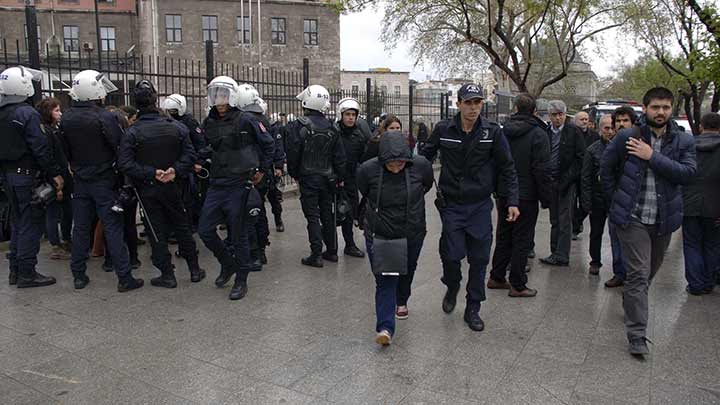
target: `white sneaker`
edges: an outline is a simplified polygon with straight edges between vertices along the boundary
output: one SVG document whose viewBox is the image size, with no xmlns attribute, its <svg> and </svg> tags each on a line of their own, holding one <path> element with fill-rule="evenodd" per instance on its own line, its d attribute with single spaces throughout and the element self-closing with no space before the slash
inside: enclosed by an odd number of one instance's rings
<svg viewBox="0 0 720 405">
<path fill-rule="evenodd" d="M 391 344 L 391 337 L 390 333 L 386 330 L 381 330 L 381 331 L 377 333 L 376 338 L 375 340 L 377 344 L 384 346 L 387 346 Z"/>
</svg>

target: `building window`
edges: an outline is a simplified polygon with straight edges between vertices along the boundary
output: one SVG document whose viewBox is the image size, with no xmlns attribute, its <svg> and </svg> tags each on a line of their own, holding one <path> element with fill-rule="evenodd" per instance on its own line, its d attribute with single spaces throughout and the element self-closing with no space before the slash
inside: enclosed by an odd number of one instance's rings
<svg viewBox="0 0 720 405">
<path fill-rule="evenodd" d="M 214 43 L 218 42 L 218 16 L 202 16 L 202 26 L 203 40 L 204 42 L 209 40 Z"/>
<path fill-rule="evenodd" d="M 237 17 L 237 26 L 238 42 L 242 44 L 251 44 L 252 40 L 251 21 L 249 16 L 244 16 L 242 17 Z"/>
<path fill-rule="evenodd" d="M 318 29 L 317 20 L 313 19 L 304 19 L 304 45 L 318 45 Z"/>
<path fill-rule="evenodd" d="M 116 51 L 116 35 L 114 27 L 100 27 L 101 47 L 101 51 Z"/>
<path fill-rule="evenodd" d="M 352 97 L 357 97 L 359 93 L 359 86 L 357 85 L 352 85 L 352 89 L 351 91 Z"/>
<path fill-rule="evenodd" d="M 394 86 L 394 90 L 395 96 L 399 97 L 401 94 L 401 86 Z"/>
<path fill-rule="evenodd" d="M 271 44 L 286 44 L 286 18 L 271 18 Z"/>
<path fill-rule="evenodd" d="M 182 15 L 165 15 L 166 35 L 166 42 L 181 43 L 182 41 Z"/>
<path fill-rule="evenodd" d="M 67 52 L 79 52 L 79 26 L 63 26 L 64 44 L 64 50 Z"/>
<path fill-rule="evenodd" d="M 38 24 L 36 27 L 37 28 L 38 48 L 41 53 L 43 52 L 40 27 Z M 28 33 L 27 29 L 27 25 L 25 23 L 24 28 L 24 39 L 25 49 L 29 51 Z"/>
</svg>

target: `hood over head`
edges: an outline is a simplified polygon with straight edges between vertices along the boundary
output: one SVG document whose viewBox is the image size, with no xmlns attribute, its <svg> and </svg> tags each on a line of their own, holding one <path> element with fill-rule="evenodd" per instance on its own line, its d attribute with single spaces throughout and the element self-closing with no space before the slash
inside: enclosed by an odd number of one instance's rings
<svg viewBox="0 0 720 405">
<path fill-rule="evenodd" d="M 409 146 L 407 139 L 403 133 L 399 131 L 385 132 L 380 139 L 379 147 L 378 160 L 383 164 L 392 161 L 402 161 L 409 162 L 413 160 L 412 152 Z"/>
<path fill-rule="evenodd" d="M 532 115 L 518 114 L 517 113 L 512 115 L 508 121 L 503 125 L 503 133 L 508 138 L 516 138 L 524 135 L 535 127 L 537 127 L 545 131 L 549 128 L 548 124 L 537 117 Z"/>
</svg>

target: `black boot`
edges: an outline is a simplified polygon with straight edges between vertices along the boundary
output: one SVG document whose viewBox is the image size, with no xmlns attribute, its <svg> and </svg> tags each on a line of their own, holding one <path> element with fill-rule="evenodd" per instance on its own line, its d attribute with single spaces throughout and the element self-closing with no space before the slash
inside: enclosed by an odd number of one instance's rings
<svg viewBox="0 0 720 405">
<path fill-rule="evenodd" d="M 468 325 L 471 330 L 476 331 L 480 331 L 484 330 L 484 324 L 483 320 L 479 316 L 480 307 L 480 303 L 472 303 L 468 302 L 465 311 L 464 316 L 464 320 Z"/>
<path fill-rule="evenodd" d="M 159 277 L 151 278 L 151 285 L 158 287 L 170 288 L 171 289 L 177 287 L 177 282 L 176 278 L 174 274 L 174 265 L 172 265 L 167 269 L 162 271 L 162 273 Z"/>
<path fill-rule="evenodd" d="M 357 246 L 353 245 L 349 245 L 344 248 L 344 253 L 345 255 L 359 258 L 364 258 L 365 256 L 364 252 L 361 251 Z"/>
<path fill-rule="evenodd" d="M 18 279 L 17 272 L 15 271 L 11 271 L 10 270 L 8 279 L 9 281 L 9 285 L 16 285 L 17 283 L 17 277 Z"/>
<path fill-rule="evenodd" d="M 284 232 L 285 230 L 284 224 L 281 218 L 280 217 L 276 217 L 275 219 L 276 229 L 277 232 Z"/>
<path fill-rule="evenodd" d="M 118 292 L 126 292 L 137 289 L 143 287 L 144 283 L 143 279 L 139 279 L 133 278 L 131 274 L 129 274 L 118 281 Z"/>
<path fill-rule="evenodd" d="M 132 270 L 136 270 L 140 268 L 142 264 L 140 260 L 136 257 L 130 260 L 130 267 Z"/>
<path fill-rule="evenodd" d="M 459 288 L 448 288 L 442 302 L 442 310 L 446 313 L 451 313 L 455 309 L 457 296 Z"/>
<path fill-rule="evenodd" d="M 335 252 L 326 251 L 322 253 L 322 259 L 332 262 L 338 262 L 338 257 L 336 252 Z"/>
<path fill-rule="evenodd" d="M 311 254 L 311 255 L 302 259 L 301 262 L 304 265 L 314 267 L 321 268 L 325 265 L 324 264 L 321 257 L 319 255 Z"/>
<path fill-rule="evenodd" d="M 196 283 L 201 281 L 206 277 L 206 273 L 204 269 L 202 269 L 199 266 L 191 269 L 190 268 L 191 282 Z"/>
<path fill-rule="evenodd" d="M 230 279 L 235 272 L 233 264 L 229 260 L 224 264 L 221 263 L 221 270 L 218 276 L 215 281 L 215 285 L 219 288 L 224 287 L 230 280 Z"/>
<path fill-rule="evenodd" d="M 268 262 L 268 260 L 266 254 L 265 249 L 260 249 L 259 251 L 259 255 L 258 257 L 262 265 L 266 265 Z"/>
<path fill-rule="evenodd" d="M 33 270 L 31 273 L 26 275 L 22 274 L 18 274 L 17 284 L 17 288 L 29 288 L 47 286 L 51 285 L 56 283 L 56 278 L 49 276 L 45 276 Z"/>
<path fill-rule="evenodd" d="M 75 289 L 84 289 L 90 281 L 89 277 L 83 272 L 84 273 L 73 273 L 73 284 Z"/>
<path fill-rule="evenodd" d="M 103 271 L 108 272 L 113 272 L 114 270 L 113 265 L 111 261 L 106 259 L 103 263 L 102 267 Z"/>
<path fill-rule="evenodd" d="M 239 300 L 245 297 L 248 291 L 247 281 L 246 280 L 247 274 L 243 272 L 237 271 L 236 276 L 234 284 L 229 295 L 229 300 Z"/>
</svg>

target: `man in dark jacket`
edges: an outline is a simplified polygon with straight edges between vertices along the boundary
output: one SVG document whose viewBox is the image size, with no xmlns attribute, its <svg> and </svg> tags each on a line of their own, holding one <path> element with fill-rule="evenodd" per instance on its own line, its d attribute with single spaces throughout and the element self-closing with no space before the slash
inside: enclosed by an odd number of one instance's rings
<svg viewBox="0 0 720 405">
<path fill-rule="evenodd" d="M 525 269 L 534 238 L 538 212 L 538 201 L 545 207 L 549 206 L 550 196 L 550 180 L 547 166 L 550 159 L 550 149 L 548 135 L 548 125 L 535 116 L 536 103 L 532 95 L 522 94 L 516 97 L 514 102 L 516 111 L 505 124 L 503 131 L 509 143 L 518 178 L 519 192 L 519 209 L 522 214 L 515 222 L 505 221 L 508 215 L 506 202 L 499 199 L 497 209 L 498 213 L 495 250 L 492 261 L 492 270 L 486 286 L 491 289 L 508 289 L 510 297 L 532 297 L 536 295 L 537 290 L 526 287 L 527 277 Z M 505 280 L 508 264 L 510 268 L 510 284 Z"/>
<path fill-rule="evenodd" d="M 626 330 L 629 341 L 629 352 L 634 355 L 648 354 L 646 333 L 648 317 L 648 286 L 661 265 L 672 234 L 682 223 L 682 198 L 681 185 L 690 182 L 697 172 L 694 140 L 692 135 L 681 130 L 670 121 L 674 97 L 671 91 L 661 86 L 648 90 L 643 99 L 643 109 L 645 116 L 640 118 L 633 128 L 620 131 L 608 145 L 603 155 L 600 172 L 604 192 L 613 196 L 609 212 L 610 221 L 616 225 L 627 272 L 623 296 Z"/>
<path fill-rule="evenodd" d="M 591 119 L 588 113 L 584 111 L 579 111 L 574 118 L 574 123 L 580 130 L 583 135 L 585 146 L 588 147 L 600 139 L 600 135 L 598 133 L 592 126 L 595 122 L 591 122 Z M 583 223 L 588 214 L 582 209 L 580 198 L 582 193 L 581 190 L 581 180 L 579 177 L 576 184 L 577 186 L 574 209 L 573 224 L 573 233 L 572 240 L 578 240 L 580 235 L 583 231 Z"/>
<path fill-rule="evenodd" d="M 686 279 L 688 283 L 687 290 L 691 295 L 700 295 L 712 292 L 717 277 L 720 272 L 720 113 L 708 113 L 701 118 L 700 126 L 702 133 L 695 138 L 697 157 L 697 175 L 692 182 L 683 188 L 683 245 Z"/>
<path fill-rule="evenodd" d="M 475 84 L 465 84 L 459 89 L 457 105 L 460 112 L 452 118 L 438 123 L 420 154 L 432 162 L 440 151 L 442 166 L 439 182 L 440 197 L 437 202 L 443 226 L 440 244 L 440 253 L 443 265 L 443 282 L 448 288 L 442 304 L 444 312 L 449 313 L 454 310 L 461 280 L 461 261 L 466 255 L 470 266 L 464 320 L 473 331 L 484 330 L 484 324 L 479 314 L 481 302 L 485 300 L 485 271 L 489 260 L 492 241 L 492 194 L 496 192 L 499 198 L 506 203 L 508 214 L 507 220 L 512 223 L 519 217 L 518 202 L 518 181 L 508 143 L 499 126 L 480 117 L 483 104 L 482 88 Z"/>
<path fill-rule="evenodd" d="M 584 139 L 581 130 L 571 123 L 566 121 L 566 114 L 567 108 L 564 102 L 559 100 L 553 100 L 548 103 L 551 123 L 550 142 L 551 150 L 550 171 L 552 179 L 552 198 L 550 206 L 551 238 L 551 256 L 541 259 L 542 263 L 555 266 L 568 266 L 572 233 L 573 209 L 576 191 L 576 183 L 580 176 L 585 148 Z"/>
<path fill-rule="evenodd" d="M 601 139 L 591 144 L 586 150 L 583 164 L 581 184 L 581 205 L 584 212 L 590 216 L 590 234 L 589 251 L 591 258 L 589 273 L 593 275 L 598 275 L 602 264 L 601 257 L 602 239 L 606 221 L 609 198 L 603 191 L 599 176 L 600 163 L 607 144 L 615 135 L 611 114 L 606 114 L 599 120 Z M 609 228 L 613 258 L 613 272 L 624 280 L 625 273 L 621 250 L 614 225 L 610 224 Z"/>
</svg>

